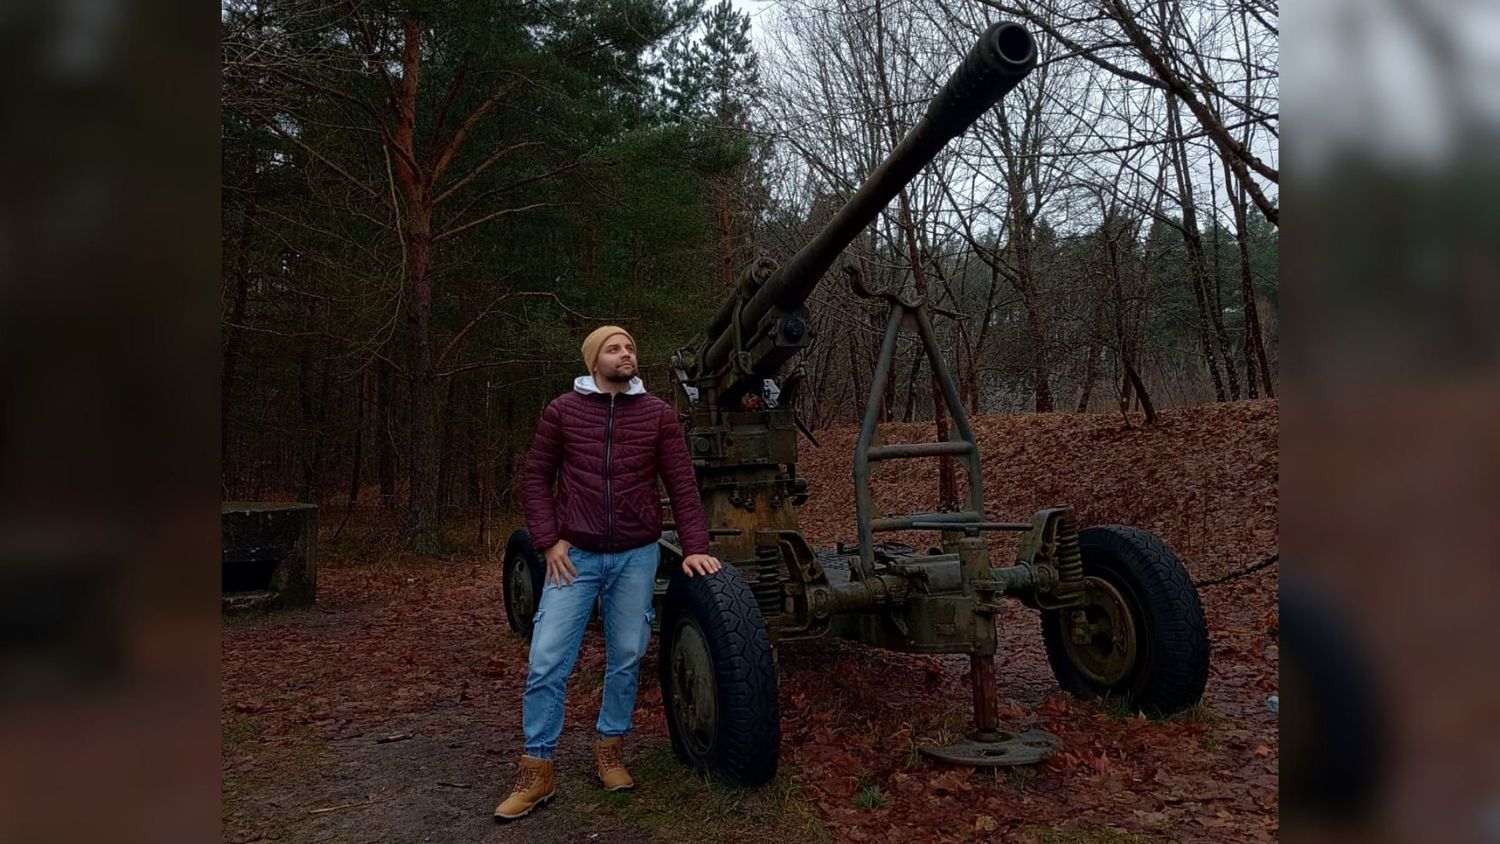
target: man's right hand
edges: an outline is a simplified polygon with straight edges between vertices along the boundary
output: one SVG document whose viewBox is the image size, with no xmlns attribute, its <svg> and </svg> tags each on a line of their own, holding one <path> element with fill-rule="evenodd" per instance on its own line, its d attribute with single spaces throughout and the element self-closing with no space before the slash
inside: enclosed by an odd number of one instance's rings
<svg viewBox="0 0 1500 844">
<path fill-rule="evenodd" d="M 569 556 L 571 545 L 567 541 L 559 539 L 544 552 L 547 571 L 544 583 L 556 583 L 559 588 L 565 585 L 571 586 L 577 576 L 577 571 Z"/>
</svg>

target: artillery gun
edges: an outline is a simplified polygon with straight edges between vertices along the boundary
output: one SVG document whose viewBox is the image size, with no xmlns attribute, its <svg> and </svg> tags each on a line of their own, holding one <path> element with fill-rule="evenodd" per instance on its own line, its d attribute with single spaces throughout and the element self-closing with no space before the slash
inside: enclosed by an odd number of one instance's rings
<svg viewBox="0 0 1500 844">
<path fill-rule="evenodd" d="M 993 659 L 997 650 L 996 615 L 1007 596 L 1041 611 L 1041 631 L 1050 664 L 1062 687 L 1080 697 L 1120 696 L 1150 714 L 1166 714 L 1189 707 L 1200 699 L 1208 669 L 1207 631 L 1199 599 L 1181 563 L 1160 540 L 1139 529 L 1115 525 L 1081 528 L 1071 506 L 1048 507 L 1023 523 L 987 519 L 979 447 L 935 338 L 930 304 L 891 292 L 869 291 L 855 273 L 855 292 L 888 303 L 889 315 L 854 455 L 853 476 L 859 542 L 852 551 L 815 552 L 798 527 L 797 508 L 810 495 L 806 479 L 798 474 L 796 395 L 804 377 L 800 366 L 782 371 L 813 339 L 805 303 L 840 254 L 933 156 L 1019 83 L 1037 64 L 1036 45 L 1027 30 L 1012 22 L 992 24 L 930 104 L 925 114 L 819 233 L 781 266 L 763 257 L 748 268 L 700 337 L 671 357 L 675 401 L 696 469 L 715 555 L 727 564 L 715 577 L 680 577 L 682 550 L 671 524 L 664 527 L 656 589 L 660 682 L 673 748 L 684 761 L 734 783 L 759 785 L 775 775 L 780 733 L 774 648 L 782 642 L 834 635 L 905 653 L 969 655 L 975 727 L 961 744 L 923 749 L 937 758 L 974 766 L 1035 762 L 1052 751 L 1056 739 L 1038 731 L 1016 735 L 1000 730 Z M 883 394 L 902 331 L 918 335 L 952 422 L 949 441 L 884 445 L 875 436 Z M 877 516 L 869 478 L 876 462 L 946 456 L 958 460 L 968 476 L 962 510 Z M 513 629 L 527 636 L 544 566 L 524 529 L 510 537 L 505 568 L 506 603 Z M 991 567 L 988 534 L 999 530 L 1024 533 L 1014 565 Z M 925 553 L 875 539 L 890 531 L 932 531 L 941 544 Z"/>
</svg>

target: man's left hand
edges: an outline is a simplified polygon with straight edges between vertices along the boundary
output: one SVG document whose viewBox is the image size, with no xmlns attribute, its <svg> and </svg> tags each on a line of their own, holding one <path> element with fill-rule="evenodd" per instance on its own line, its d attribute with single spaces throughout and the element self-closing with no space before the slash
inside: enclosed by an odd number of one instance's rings
<svg viewBox="0 0 1500 844">
<path fill-rule="evenodd" d="M 682 570 L 686 576 L 691 577 L 695 574 L 704 575 L 709 575 L 719 571 L 722 567 L 721 562 L 713 556 L 705 554 L 694 554 L 686 557 L 683 561 Z"/>
</svg>

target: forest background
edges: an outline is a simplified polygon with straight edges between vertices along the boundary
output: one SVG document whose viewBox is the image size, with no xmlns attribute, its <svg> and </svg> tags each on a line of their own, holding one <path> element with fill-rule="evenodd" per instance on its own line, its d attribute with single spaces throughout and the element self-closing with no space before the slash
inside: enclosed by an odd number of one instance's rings
<svg viewBox="0 0 1500 844">
<path fill-rule="evenodd" d="M 647 389 L 667 395 L 669 353 L 689 343 L 757 256 L 786 260 L 837 208 L 921 116 L 927 101 L 990 21 L 1019 20 L 1036 34 L 1043 59 L 1034 74 L 928 166 L 846 253 L 878 285 L 922 293 L 962 318 L 939 320 L 940 342 L 971 414 L 1065 411 L 1115 414 L 1274 396 L 1278 379 L 1278 8 L 1274 0 L 1046 0 L 1015 7 L 1005 0 L 793 0 L 743 9 L 726 0 L 425 0 L 222 0 L 222 494 L 227 500 L 292 498 L 333 506 L 375 505 L 388 516 L 372 523 L 421 554 L 462 542 L 492 543 L 541 406 L 583 373 L 577 345 L 595 324 L 617 322 L 638 336 Z M 817 341 L 802 359 L 810 375 L 798 410 L 813 431 L 859 418 L 885 318 L 834 275 L 809 300 Z M 883 409 L 886 422 L 933 420 L 933 381 L 915 344 L 902 345 Z"/>
</svg>

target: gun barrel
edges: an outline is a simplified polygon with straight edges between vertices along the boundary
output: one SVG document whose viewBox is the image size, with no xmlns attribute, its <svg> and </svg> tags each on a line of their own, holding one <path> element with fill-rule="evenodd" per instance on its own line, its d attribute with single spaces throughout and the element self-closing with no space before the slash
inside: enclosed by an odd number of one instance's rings
<svg viewBox="0 0 1500 844">
<path fill-rule="evenodd" d="M 924 118 L 915 125 L 845 204 L 813 239 L 757 288 L 740 310 L 742 336 L 751 337 L 772 308 L 787 312 L 804 303 L 836 258 L 947 143 L 960 134 L 1012 89 L 1037 65 L 1037 50 L 1031 34 L 1018 23 L 1004 22 L 990 25 L 955 72 L 929 104 Z M 734 347 L 733 316 L 736 302 L 732 297 L 709 323 L 704 353 L 699 357 L 700 372 L 717 372 L 726 364 Z"/>
</svg>

